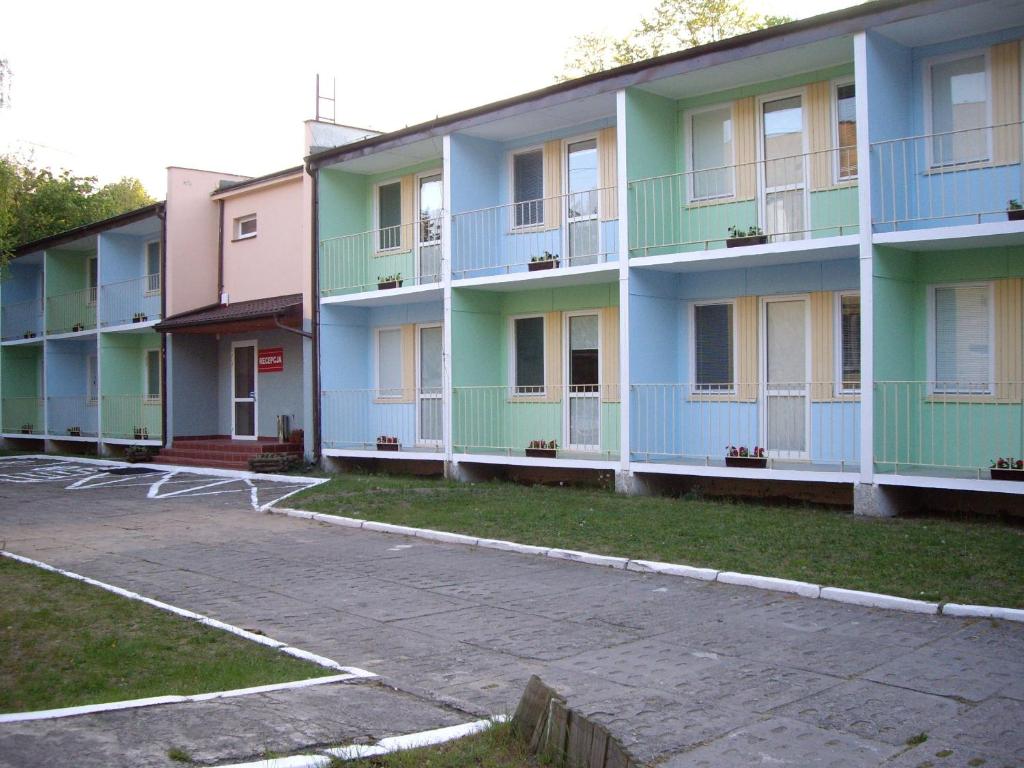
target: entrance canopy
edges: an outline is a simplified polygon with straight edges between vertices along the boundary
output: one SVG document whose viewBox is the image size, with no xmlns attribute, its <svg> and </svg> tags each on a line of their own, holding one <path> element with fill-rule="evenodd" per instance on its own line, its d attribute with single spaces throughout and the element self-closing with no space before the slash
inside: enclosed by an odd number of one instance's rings
<svg viewBox="0 0 1024 768">
<path fill-rule="evenodd" d="M 228 334 L 259 330 L 273 329 L 282 325 L 300 329 L 302 324 L 302 294 L 291 294 L 223 305 L 212 305 L 172 316 L 154 326 L 158 332 L 180 334 Z"/>
</svg>

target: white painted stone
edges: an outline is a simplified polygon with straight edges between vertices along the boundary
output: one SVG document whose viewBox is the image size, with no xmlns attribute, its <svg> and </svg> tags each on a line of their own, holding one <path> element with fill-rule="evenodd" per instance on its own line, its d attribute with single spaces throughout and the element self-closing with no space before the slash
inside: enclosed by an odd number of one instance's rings
<svg viewBox="0 0 1024 768">
<path fill-rule="evenodd" d="M 652 573 L 690 578 L 707 581 L 714 581 L 719 573 L 716 569 L 689 566 L 685 565 L 642 560 L 630 560 L 626 566 L 627 570 L 645 573 Z"/>
<path fill-rule="evenodd" d="M 548 552 L 548 548 L 530 545 L 520 544 L 503 540 L 485 539 L 479 539 L 476 546 L 487 548 L 524 554 L 539 555 L 543 555 Z"/>
<path fill-rule="evenodd" d="M 417 534 L 418 529 L 412 527 L 402 526 L 372 521 L 365 521 L 362 526 L 362 529 L 376 532 L 414 536 Z"/>
<path fill-rule="evenodd" d="M 927 614 L 937 614 L 939 604 L 883 594 L 829 587 L 822 587 L 820 597 L 824 599 L 865 606 Z"/>
<path fill-rule="evenodd" d="M 821 591 L 820 585 L 804 582 L 771 577 L 731 572 L 720 572 L 717 577 L 717 581 L 721 583 L 746 586 L 761 589 L 791 593 L 810 598 L 818 598 Z"/>
<path fill-rule="evenodd" d="M 284 653 L 313 663 L 321 666 L 339 670 L 342 669 L 341 665 L 332 660 L 305 650 L 289 646 L 284 646 L 278 649 Z"/>
<path fill-rule="evenodd" d="M 941 614 L 956 617 L 974 617 L 993 618 L 1024 623 L 1024 609 L 1016 609 L 992 606 L 947 603 L 942 606 Z"/>
<path fill-rule="evenodd" d="M 475 546 L 479 540 L 476 537 L 460 534 L 428 529 L 416 529 L 416 537 L 424 539 L 447 543 Z"/>
<path fill-rule="evenodd" d="M 588 564 L 621 569 L 625 569 L 629 561 L 625 558 L 601 555 L 572 550 L 554 548 L 547 551 L 546 555 L 551 558 L 568 560 Z"/>
<path fill-rule="evenodd" d="M 305 519 L 315 519 L 316 513 L 298 509 L 274 506 L 267 509 L 268 512 L 275 514 L 279 514 L 291 517 Z"/>
<path fill-rule="evenodd" d="M 362 528 L 366 522 L 365 520 L 320 513 L 313 513 L 311 519 L 323 523 L 345 527 L 358 528 Z"/>
</svg>

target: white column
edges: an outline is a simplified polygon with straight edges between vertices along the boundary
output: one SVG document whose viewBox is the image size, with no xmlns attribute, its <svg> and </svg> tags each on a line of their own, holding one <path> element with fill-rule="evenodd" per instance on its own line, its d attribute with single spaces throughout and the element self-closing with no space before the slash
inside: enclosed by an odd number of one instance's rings
<svg viewBox="0 0 1024 768">
<path fill-rule="evenodd" d="M 869 129 L 867 48 L 865 31 L 854 36 L 854 46 L 857 132 L 859 225 L 859 275 L 861 302 L 861 396 L 860 483 L 871 485 L 874 481 L 873 456 L 874 424 L 873 294 L 873 258 L 871 208 L 871 161 Z"/>
<path fill-rule="evenodd" d="M 451 135 L 443 135 L 442 174 L 443 203 L 442 218 L 441 275 L 443 294 L 442 382 L 443 450 L 446 466 L 449 467 L 453 457 L 451 404 L 452 400 L 452 316 L 451 221 Z"/>
<path fill-rule="evenodd" d="M 619 90 L 616 95 L 617 184 L 618 213 L 619 304 L 620 422 L 620 465 L 622 473 L 628 473 L 630 469 L 630 408 L 631 394 L 630 387 L 629 280 L 628 192 L 627 177 L 626 108 L 626 90 Z"/>
</svg>

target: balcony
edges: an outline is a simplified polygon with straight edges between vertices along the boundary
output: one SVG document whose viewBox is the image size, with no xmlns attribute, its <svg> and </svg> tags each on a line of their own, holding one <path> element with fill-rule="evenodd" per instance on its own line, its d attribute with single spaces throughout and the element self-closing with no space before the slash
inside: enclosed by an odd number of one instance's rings
<svg viewBox="0 0 1024 768">
<path fill-rule="evenodd" d="M 3 397 L 2 402 L 2 433 L 7 434 L 42 435 L 44 431 L 43 399 L 39 397 Z"/>
<path fill-rule="evenodd" d="M 859 217 L 856 147 L 836 149 L 647 178 L 628 183 L 630 257 L 643 257 L 702 251 L 741 245 L 759 245 L 857 234 Z M 731 243 L 733 227 L 749 237 Z"/>
<path fill-rule="evenodd" d="M 64 436 L 75 438 L 81 437 L 96 438 L 98 431 L 98 401 L 84 396 L 47 397 L 47 429 L 50 436 L 58 439 Z"/>
<path fill-rule="evenodd" d="M 990 479 L 990 465 L 998 458 L 1024 458 L 1024 382 L 883 381 L 875 383 L 875 465 L 878 473 Z"/>
<path fill-rule="evenodd" d="M 619 385 L 547 385 L 542 387 L 478 386 L 454 388 L 452 404 L 453 448 L 456 453 L 485 455 L 493 457 L 527 457 L 545 459 L 571 459 L 587 461 L 608 461 L 618 459 L 620 451 Z M 534 441 L 556 442 L 557 449 L 535 453 L 529 448 Z"/>
<path fill-rule="evenodd" d="M 442 221 L 440 217 L 423 219 L 416 223 L 376 229 L 356 234 L 335 237 L 322 240 L 320 244 L 320 293 L 322 297 L 439 283 L 441 279 Z"/>
<path fill-rule="evenodd" d="M 37 298 L 32 300 L 6 304 L 2 307 L 2 320 L 0 324 L 2 331 L 2 340 L 6 341 L 18 339 L 33 338 L 42 335 L 43 327 L 43 301 Z"/>
<path fill-rule="evenodd" d="M 892 232 L 950 226 L 1006 222 L 1008 201 L 1022 197 L 1020 168 L 1022 124 L 1019 122 L 876 142 L 871 145 L 872 180 L 872 224 L 875 232 Z"/>
<path fill-rule="evenodd" d="M 462 279 L 602 264 L 618 259 L 618 220 L 606 220 L 617 207 L 616 188 L 603 188 L 517 203 L 489 207 L 451 215 L 453 279 Z"/>
<path fill-rule="evenodd" d="M 442 394 L 440 388 L 396 388 L 392 389 L 359 389 L 327 390 L 322 392 L 323 434 L 324 448 L 342 451 L 378 451 L 386 458 L 389 453 L 414 451 L 435 453 L 442 450 L 443 430 Z"/>
<path fill-rule="evenodd" d="M 101 397 L 102 404 L 102 434 L 104 438 L 130 442 L 149 441 L 158 441 L 162 439 L 162 403 L 160 398 L 140 395 L 105 395 Z"/>
<path fill-rule="evenodd" d="M 161 319 L 161 274 L 153 274 L 130 280 L 107 284 L 101 286 L 100 324 L 104 327 L 126 325 L 157 321 Z"/>
<path fill-rule="evenodd" d="M 832 382 L 805 381 L 717 385 L 686 383 L 631 385 L 632 457 L 634 461 L 725 468 L 728 447 L 765 448 L 765 469 L 834 472 L 855 472 L 859 464 L 860 412 L 859 392 L 843 392 Z"/>
<path fill-rule="evenodd" d="M 94 329 L 96 325 L 96 306 L 97 292 L 95 288 L 86 288 L 49 297 L 46 300 L 46 330 L 48 334 L 68 333 Z"/>
</svg>

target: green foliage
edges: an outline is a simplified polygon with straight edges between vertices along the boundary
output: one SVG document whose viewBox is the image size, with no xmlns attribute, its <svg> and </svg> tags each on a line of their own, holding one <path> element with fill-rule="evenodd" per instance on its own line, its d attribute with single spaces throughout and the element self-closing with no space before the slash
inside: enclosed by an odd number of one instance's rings
<svg viewBox="0 0 1024 768">
<path fill-rule="evenodd" d="M 605 35 L 578 35 L 566 56 L 565 70 L 556 78 L 562 81 L 662 55 L 706 44 L 737 35 L 791 21 L 788 17 L 748 12 L 743 0 L 661 0 L 650 17 L 642 18 L 636 28 L 626 36 L 618 39 Z"/>
<path fill-rule="evenodd" d="M 12 73 L 7 58 L 0 58 L 0 109 L 10 105 L 10 85 Z"/>
</svg>

